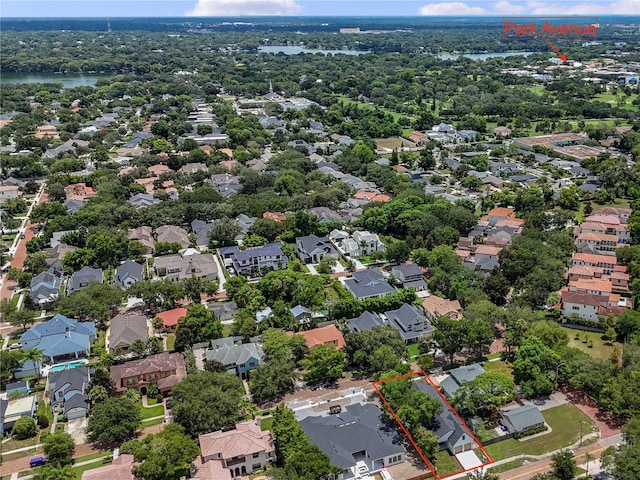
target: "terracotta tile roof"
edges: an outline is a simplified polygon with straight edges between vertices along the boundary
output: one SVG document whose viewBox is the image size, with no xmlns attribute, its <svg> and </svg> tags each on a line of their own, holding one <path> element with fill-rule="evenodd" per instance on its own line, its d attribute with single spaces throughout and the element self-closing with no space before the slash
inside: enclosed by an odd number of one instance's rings
<svg viewBox="0 0 640 480">
<path fill-rule="evenodd" d="M 486 245 L 480 244 L 482 245 L 478 245 L 475 251 L 476 256 L 477 255 L 479 254 L 484 255 L 497 255 L 501 252 L 502 248 L 495 246 Z"/>
<path fill-rule="evenodd" d="M 569 282 L 570 290 L 576 289 L 586 291 L 590 290 L 604 292 L 612 292 L 612 285 L 610 280 L 592 279 L 579 279 L 574 281 Z"/>
<path fill-rule="evenodd" d="M 263 218 L 268 219 L 270 219 L 280 223 L 285 221 L 286 220 L 286 216 L 279 212 L 264 212 L 263 214 Z"/>
<path fill-rule="evenodd" d="M 458 300 L 453 301 L 439 297 L 435 295 L 431 295 L 424 299 L 421 304 L 425 311 L 429 313 L 434 319 L 443 316 L 449 316 L 452 318 L 459 318 L 460 314 L 461 306 Z"/>
<path fill-rule="evenodd" d="M 135 478 L 131 471 L 132 467 L 134 464 L 134 456 L 129 454 L 123 454 L 119 456 L 109 465 L 85 471 L 82 475 L 81 480 L 134 480 Z"/>
<path fill-rule="evenodd" d="M 561 303 L 571 303 L 576 304 L 596 306 L 600 306 L 600 302 L 597 296 L 589 294 L 583 291 L 561 291 Z"/>
<path fill-rule="evenodd" d="M 573 261 L 581 261 L 587 263 L 596 264 L 600 263 L 609 264 L 616 264 L 617 261 L 615 256 L 600 255 L 596 254 L 580 253 L 575 253 L 572 258 Z"/>
<path fill-rule="evenodd" d="M 158 176 L 162 174 L 163 173 L 167 173 L 171 172 L 171 170 L 168 166 L 161 164 L 158 164 L 148 167 L 148 171 L 152 174 Z"/>
<path fill-rule="evenodd" d="M 321 344 L 333 344 L 337 346 L 337 348 L 343 348 L 345 344 L 344 338 L 341 332 L 337 329 L 335 325 L 328 325 L 326 326 L 306 331 L 295 333 L 304 337 L 309 349 Z M 293 335 L 292 331 L 287 334 Z"/>
<path fill-rule="evenodd" d="M 175 353 L 164 352 L 138 360 L 130 361 L 120 365 L 111 366 L 110 374 L 116 385 L 117 391 L 123 391 L 127 389 L 122 384 L 122 379 L 132 377 L 154 373 L 164 373 L 176 371 L 175 373 L 164 377 L 160 377 L 157 382 L 159 388 L 166 388 L 174 385 L 187 376 L 183 357 L 181 353 Z M 134 383 L 134 386 L 138 385 Z"/>
<path fill-rule="evenodd" d="M 601 233 L 591 232 L 583 232 L 578 235 L 577 241 L 583 240 L 602 241 L 609 241 L 617 243 L 619 238 L 615 235 Z"/>
<path fill-rule="evenodd" d="M 162 319 L 164 327 L 172 327 L 177 325 L 179 319 L 186 316 L 187 312 L 187 308 L 177 308 L 170 310 L 159 313 L 156 316 Z"/>
<path fill-rule="evenodd" d="M 514 216 L 515 212 L 513 208 L 503 207 L 494 207 L 488 214 L 488 216 L 494 216 L 507 218 L 508 217 Z"/>
<path fill-rule="evenodd" d="M 199 440 L 203 459 L 207 459 L 207 457 L 220 457 L 223 459 L 229 459 L 240 456 L 246 456 L 262 452 L 273 452 L 275 448 L 271 434 L 268 430 L 262 431 L 260 427 L 254 420 L 236 424 L 235 430 L 213 432 L 199 436 Z"/>
</svg>

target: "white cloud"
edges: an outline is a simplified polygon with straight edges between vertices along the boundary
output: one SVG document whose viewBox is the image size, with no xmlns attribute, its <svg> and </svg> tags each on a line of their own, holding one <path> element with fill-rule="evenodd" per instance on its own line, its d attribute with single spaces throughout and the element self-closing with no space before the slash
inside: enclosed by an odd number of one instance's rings
<svg viewBox="0 0 640 480">
<path fill-rule="evenodd" d="M 562 7 L 562 15 L 634 15 L 638 13 L 639 4 L 637 0 L 619 0 L 608 3 L 592 2 L 577 3 L 570 2 Z M 536 1 L 532 1 L 527 4 L 531 15 L 558 15 L 558 6 L 552 6 L 552 5 Z"/>
<path fill-rule="evenodd" d="M 515 5 L 506 1 L 499 1 L 492 6 L 496 13 L 499 13 L 505 15 L 516 15 L 524 13 L 526 9 L 523 5 Z"/>
<path fill-rule="evenodd" d="M 295 0 L 198 0 L 193 9 L 185 13 L 186 16 L 264 16 L 292 15 L 300 12 L 300 7 Z"/>
<path fill-rule="evenodd" d="M 425 5 L 420 9 L 420 15 L 437 16 L 448 16 L 485 15 L 487 12 L 483 7 L 473 7 L 461 2 L 444 2 L 440 3 L 433 3 Z"/>
</svg>

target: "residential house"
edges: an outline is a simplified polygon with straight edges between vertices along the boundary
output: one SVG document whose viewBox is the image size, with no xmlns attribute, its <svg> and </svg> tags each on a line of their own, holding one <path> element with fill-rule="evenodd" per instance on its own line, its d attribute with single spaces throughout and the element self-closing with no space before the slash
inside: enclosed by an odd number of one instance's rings
<svg viewBox="0 0 640 480">
<path fill-rule="evenodd" d="M 284 222 L 287 219 L 285 215 L 280 212 L 264 212 L 263 214 L 263 218 L 275 221 L 275 222 L 280 223 Z"/>
<path fill-rule="evenodd" d="M 515 209 L 508 207 L 496 207 L 489 211 L 487 216 L 488 224 L 491 226 L 495 226 L 500 220 L 515 219 Z"/>
<path fill-rule="evenodd" d="M 311 442 L 329 457 L 330 462 L 344 471 L 338 478 L 346 479 L 359 478 L 377 472 L 384 468 L 404 462 L 406 453 L 402 440 L 394 428 L 385 428 L 385 422 L 381 420 L 383 412 L 377 405 L 356 403 L 345 407 L 337 414 L 330 413 L 319 416 L 308 416 L 298 422 Z"/>
<path fill-rule="evenodd" d="M 129 202 L 135 209 L 149 207 L 149 206 L 161 203 L 159 199 L 154 197 L 153 194 L 147 193 L 138 193 L 129 198 Z"/>
<path fill-rule="evenodd" d="M 434 330 L 434 328 L 424 315 L 424 314 L 413 306 L 405 303 L 399 309 L 387 311 L 384 314 L 391 325 L 399 331 L 406 344 L 415 343 L 421 338 L 431 336 Z"/>
<path fill-rule="evenodd" d="M 47 271 L 42 272 L 32 278 L 30 284 L 30 297 L 36 305 L 42 305 L 57 300 L 59 297 L 62 284 L 62 272 L 58 270 L 54 267 L 50 267 Z"/>
<path fill-rule="evenodd" d="M 162 243 L 178 243 L 184 248 L 188 247 L 190 243 L 187 231 L 180 227 L 173 225 L 164 225 L 156 229 L 156 236 L 157 242 Z"/>
<path fill-rule="evenodd" d="M 241 250 L 236 246 L 218 248 L 218 251 L 229 273 L 253 277 L 261 275 L 263 271 L 276 270 L 281 270 L 287 268 L 288 259 L 282 250 L 282 242 L 274 242 L 258 247 Z"/>
<path fill-rule="evenodd" d="M 54 410 L 62 413 L 69 419 L 83 418 L 87 416 L 90 405 L 87 389 L 90 381 L 90 368 L 86 367 L 76 367 L 50 373 L 47 382 L 47 387 L 51 404 Z"/>
<path fill-rule="evenodd" d="M 338 257 L 338 253 L 328 237 L 319 237 L 314 234 L 296 238 L 296 242 L 294 250 L 299 259 L 306 264 L 316 264 L 326 257 L 333 257 L 334 259 Z"/>
<path fill-rule="evenodd" d="M 337 212 L 327 207 L 313 207 L 305 212 L 314 216 L 322 223 L 335 222 L 342 222 L 342 216 Z"/>
<path fill-rule="evenodd" d="M 228 337 L 211 341 L 211 349 L 206 352 L 205 357 L 207 361 L 218 361 L 225 367 L 227 371 L 234 374 L 244 380 L 249 377 L 249 372 L 258 367 L 258 365 L 264 361 L 265 355 L 261 346 L 255 343 L 242 343 L 242 337 Z"/>
<path fill-rule="evenodd" d="M 427 382 L 412 382 L 413 387 L 437 401 L 442 407 L 441 413 L 436 414 L 433 424 L 428 427 L 438 439 L 438 443 L 441 449 L 447 449 L 450 453 L 454 455 L 471 450 L 478 447 L 473 434 L 433 385 Z"/>
<path fill-rule="evenodd" d="M 135 229 L 129 230 L 127 237 L 130 240 L 134 240 L 139 242 L 147 248 L 147 253 L 151 253 L 154 249 L 154 241 L 152 232 L 152 228 L 149 226 L 142 226 Z"/>
<path fill-rule="evenodd" d="M 461 304 L 456 300 L 453 301 L 432 295 L 430 295 L 423 300 L 421 304 L 429 321 L 434 321 L 441 317 L 446 316 L 453 319 L 461 319 Z"/>
<path fill-rule="evenodd" d="M 48 321 L 35 324 L 21 336 L 19 342 L 22 346 L 22 351 L 26 353 L 33 348 L 37 348 L 42 351 L 45 363 L 52 364 L 62 360 L 84 358 L 89 356 L 91 345 L 96 338 L 96 331 L 94 322 L 78 322 L 77 320 L 68 318 L 61 314 L 57 314 Z"/>
<path fill-rule="evenodd" d="M 159 318 L 163 321 L 163 327 L 166 331 L 170 332 L 174 331 L 178 323 L 179 319 L 185 317 L 188 313 L 186 308 L 180 307 L 155 314 Z"/>
<path fill-rule="evenodd" d="M 215 174 L 210 177 L 209 182 L 213 188 L 217 191 L 225 198 L 229 197 L 231 195 L 240 191 L 242 187 L 241 182 L 241 177 L 237 176 L 230 175 L 228 172 L 223 174 Z"/>
<path fill-rule="evenodd" d="M 494 134 L 497 136 L 503 137 L 507 137 L 511 136 L 512 132 L 513 131 L 509 128 L 505 126 L 499 126 L 494 128 Z"/>
<path fill-rule="evenodd" d="M 35 395 L 29 396 L 6 400 L 8 399 L 0 398 L 0 437 L 11 431 L 16 422 L 23 417 L 27 417 L 32 418 L 36 417 L 37 407 L 37 400 Z"/>
<path fill-rule="evenodd" d="M 422 272 L 419 266 L 414 263 L 407 263 L 409 264 L 399 265 L 392 267 L 391 273 L 396 280 L 402 285 L 402 288 L 414 288 L 418 291 L 423 291 L 427 290 L 427 285 L 422 276 Z"/>
<path fill-rule="evenodd" d="M 221 303 L 209 303 L 207 306 L 208 310 L 212 311 L 216 319 L 220 320 L 223 324 L 228 323 L 232 323 L 235 318 L 235 314 L 238 308 L 237 304 L 232 301 Z"/>
<path fill-rule="evenodd" d="M 343 248 L 347 256 L 357 257 L 367 255 L 377 251 L 385 251 L 386 249 L 385 245 L 381 242 L 377 234 L 373 234 L 367 231 L 355 231 L 352 235 L 352 239 L 343 242 Z"/>
<path fill-rule="evenodd" d="M 86 266 L 71 275 L 67 285 L 67 295 L 70 295 L 75 292 L 83 289 L 89 286 L 90 282 L 103 283 L 103 273 L 102 269 L 97 269 L 87 266 Z"/>
<path fill-rule="evenodd" d="M 329 233 L 329 238 L 338 248 L 343 249 L 343 245 L 346 240 L 350 237 L 348 232 L 343 230 L 335 229 Z"/>
<path fill-rule="evenodd" d="M 173 282 L 178 282 L 193 277 L 211 280 L 215 280 L 218 276 L 217 262 L 212 254 L 203 254 L 195 253 L 190 255 L 171 255 L 155 257 L 154 261 L 154 265 L 157 275 L 161 277 L 166 277 Z"/>
<path fill-rule="evenodd" d="M 134 455 L 130 454 L 122 454 L 113 459 L 111 464 L 88 470 L 87 470 L 82 473 L 81 480 L 136 480 L 132 472 L 132 468 L 134 465 Z"/>
<path fill-rule="evenodd" d="M 582 265 L 602 268 L 603 274 L 610 275 L 616 265 L 617 261 L 615 256 L 583 253 L 575 253 L 572 258 L 572 266 L 578 266 Z"/>
<path fill-rule="evenodd" d="M 584 291 L 575 291 L 561 290 L 561 297 L 562 313 L 566 318 L 575 315 L 582 319 L 597 321 L 599 318 L 598 311 L 602 302 L 595 296 L 591 295 Z"/>
<path fill-rule="evenodd" d="M 63 203 L 63 204 L 67 210 L 67 214 L 72 215 L 76 213 L 85 205 L 85 201 L 76 199 L 71 199 L 73 200 L 68 200 Z"/>
<path fill-rule="evenodd" d="M 84 183 L 74 183 L 76 184 L 71 184 L 64 187 L 64 191 L 66 196 L 66 200 L 78 199 L 83 201 L 89 198 L 95 197 L 97 194 L 95 190 L 92 187 L 88 186 Z"/>
<path fill-rule="evenodd" d="M 149 167 L 148 168 L 149 173 L 154 176 L 158 177 L 164 173 L 170 173 L 173 171 L 166 165 L 160 164 L 156 164 Z"/>
<path fill-rule="evenodd" d="M 146 394 L 149 386 L 156 384 L 162 395 L 168 394 L 177 383 L 186 377 L 186 372 L 183 355 L 180 353 L 161 352 L 160 354 L 152 355 L 142 359 L 127 362 L 123 364 L 112 366 L 110 370 L 111 377 L 114 381 L 116 386 L 116 392 L 120 393 L 130 389 L 137 389 L 144 395 Z"/>
<path fill-rule="evenodd" d="M 361 300 L 366 298 L 383 297 L 398 290 L 389 284 L 384 278 L 381 272 L 376 269 L 368 269 L 368 270 L 352 272 L 352 277 L 344 280 L 344 285 L 357 300 Z"/>
<path fill-rule="evenodd" d="M 11 396 L 13 394 L 28 394 L 32 393 L 30 383 L 27 379 L 26 381 L 17 381 L 6 384 L 5 388 L 5 392 L 7 396 Z"/>
<path fill-rule="evenodd" d="M 237 477 L 251 474 L 256 470 L 264 469 L 271 462 L 275 460 L 275 445 L 271 433 L 267 430 L 262 430 L 257 420 L 251 420 L 236 424 L 234 429 L 230 430 L 212 432 L 199 436 L 201 454 L 192 465 L 192 478 L 208 478 L 198 476 L 198 470 L 211 463 L 217 463 L 219 472 L 221 467 L 230 472 L 233 477 Z M 210 480 L 229 478 L 224 475 L 209 476 Z"/>
<path fill-rule="evenodd" d="M 545 423 L 545 420 L 539 409 L 534 405 L 523 405 L 518 407 L 500 411 L 501 420 L 501 424 L 507 428 L 509 433 L 519 434 L 542 427 Z"/>
<path fill-rule="evenodd" d="M 312 321 L 319 321 L 327 317 L 328 311 L 314 311 L 300 304 L 299 304 L 289 309 L 290 312 L 299 325 L 309 324 Z"/>
<path fill-rule="evenodd" d="M 196 245 L 199 247 L 207 247 L 209 244 L 208 234 L 209 230 L 213 227 L 214 223 L 209 223 L 202 220 L 194 219 L 191 223 L 191 229 L 193 233 L 196 237 Z"/>
<path fill-rule="evenodd" d="M 106 338 L 107 349 L 109 353 L 113 353 L 117 350 L 128 351 L 133 343 L 137 340 L 145 342 L 149 339 L 151 326 L 146 316 L 142 315 L 128 314 L 118 314 L 110 320 L 110 324 Z"/>
<path fill-rule="evenodd" d="M 347 326 L 351 332 L 356 332 L 369 331 L 376 327 L 385 325 L 384 321 L 378 314 L 367 311 L 364 311 L 360 316 L 346 320 Z"/>
<path fill-rule="evenodd" d="M 15 199 L 19 198 L 19 187 L 10 185 L 0 185 L 0 204 L 9 199 Z"/>
<path fill-rule="evenodd" d="M 196 162 L 192 163 L 188 163 L 182 166 L 178 171 L 179 173 L 188 174 L 193 174 L 201 171 L 205 172 L 209 169 L 208 168 L 205 164 L 199 162 Z"/>
<path fill-rule="evenodd" d="M 295 334 L 303 337 L 306 342 L 307 348 L 310 349 L 317 345 L 326 344 L 334 345 L 337 348 L 341 349 L 346 345 L 342 334 L 334 324 L 305 331 L 300 331 Z M 286 333 L 290 336 L 294 335 L 291 331 Z"/>
<path fill-rule="evenodd" d="M 453 398 L 457 390 L 466 382 L 471 382 L 480 375 L 487 372 L 480 364 L 474 363 L 474 364 L 462 366 L 451 370 L 447 372 L 448 374 L 444 379 L 440 381 L 440 387 L 444 395 L 451 399 Z"/>
<path fill-rule="evenodd" d="M 143 266 L 132 260 L 128 259 L 115 269 L 115 273 L 114 284 L 123 289 L 127 289 L 144 279 L 143 274 Z"/>
</svg>

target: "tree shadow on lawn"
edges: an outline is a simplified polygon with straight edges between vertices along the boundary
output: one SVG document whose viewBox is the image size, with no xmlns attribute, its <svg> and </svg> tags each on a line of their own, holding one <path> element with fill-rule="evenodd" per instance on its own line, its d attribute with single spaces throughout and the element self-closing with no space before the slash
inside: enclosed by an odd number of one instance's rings
<svg viewBox="0 0 640 480">
<path fill-rule="evenodd" d="M 581 390 L 573 388 L 569 385 L 563 384 L 559 390 L 569 399 L 571 403 L 597 409 L 595 415 L 595 419 L 603 423 L 613 430 L 618 430 L 626 423 L 611 413 L 606 411 L 601 408 L 596 400 Z"/>
</svg>

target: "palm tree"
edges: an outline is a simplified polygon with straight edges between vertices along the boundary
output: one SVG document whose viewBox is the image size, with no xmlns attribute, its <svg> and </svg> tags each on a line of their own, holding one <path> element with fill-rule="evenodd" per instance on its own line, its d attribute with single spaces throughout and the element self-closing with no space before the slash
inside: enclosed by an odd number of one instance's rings
<svg viewBox="0 0 640 480">
<path fill-rule="evenodd" d="M 38 380 L 40 380 L 40 369 L 41 363 L 44 357 L 42 350 L 36 348 L 32 348 L 24 354 L 23 363 L 30 360 L 33 364 L 36 371 L 36 375 Z"/>
<path fill-rule="evenodd" d="M 70 465 L 65 466 L 61 466 L 45 465 L 45 466 L 38 468 L 33 476 L 33 480 L 74 480 L 77 476 Z"/>
</svg>

